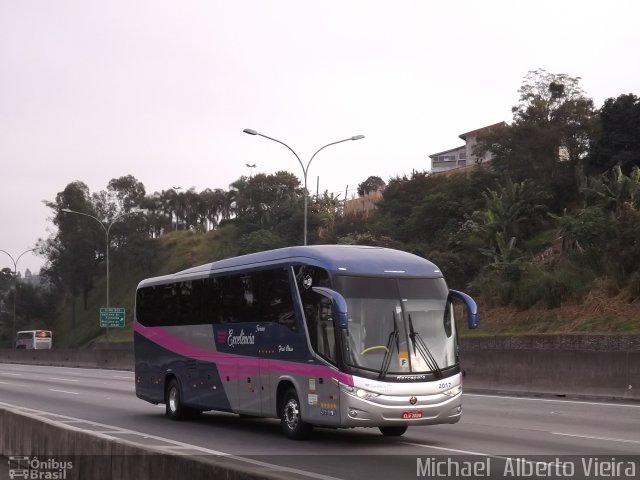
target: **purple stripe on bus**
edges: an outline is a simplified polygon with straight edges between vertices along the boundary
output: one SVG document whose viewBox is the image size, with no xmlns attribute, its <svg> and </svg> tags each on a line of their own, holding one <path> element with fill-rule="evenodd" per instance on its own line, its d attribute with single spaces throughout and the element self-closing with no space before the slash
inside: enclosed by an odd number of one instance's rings
<svg viewBox="0 0 640 480">
<path fill-rule="evenodd" d="M 303 364 L 278 360 L 262 359 L 257 358 L 211 351 L 188 343 L 176 337 L 160 327 L 145 327 L 138 322 L 134 322 L 135 331 L 157 344 L 167 349 L 183 356 L 215 363 L 221 376 L 237 377 L 239 367 L 243 370 L 256 370 L 260 367 L 269 371 L 302 375 L 310 377 L 334 377 L 345 385 L 353 386 L 352 376 L 324 366 Z"/>
</svg>

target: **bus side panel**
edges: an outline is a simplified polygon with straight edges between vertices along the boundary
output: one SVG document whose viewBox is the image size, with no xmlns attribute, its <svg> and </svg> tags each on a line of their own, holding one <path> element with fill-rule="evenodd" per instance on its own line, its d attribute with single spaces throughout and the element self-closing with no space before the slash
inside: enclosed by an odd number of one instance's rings
<svg viewBox="0 0 640 480">
<path fill-rule="evenodd" d="M 155 403 L 164 403 L 165 378 L 168 372 L 173 373 L 178 379 L 182 388 L 184 403 L 189 406 L 206 410 L 232 411 L 226 389 L 231 384 L 233 379 L 221 379 L 215 363 L 195 360 L 170 351 L 156 344 L 137 332 L 134 331 L 136 395 L 140 398 Z"/>
<path fill-rule="evenodd" d="M 273 406 L 270 412 L 262 412 L 266 416 L 272 416 L 275 410 L 277 388 L 280 383 L 285 381 L 292 384 L 296 391 L 300 403 L 301 413 L 306 422 L 316 425 L 331 426 L 340 426 L 340 396 L 339 388 L 331 378 L 331 369 L 327 368 L 319 377 L 316 369 L 311 368 L 317 373 L 308 375 L 303 373 L 287 374 L 277 371 L 272 372 L 271 377 L 272 392 L 271 401 Z M 293 366 L 292 370 L 305 370 L 306 365 Z M 314 368 L 320 365 L 315 363 Z"/>
</svg>

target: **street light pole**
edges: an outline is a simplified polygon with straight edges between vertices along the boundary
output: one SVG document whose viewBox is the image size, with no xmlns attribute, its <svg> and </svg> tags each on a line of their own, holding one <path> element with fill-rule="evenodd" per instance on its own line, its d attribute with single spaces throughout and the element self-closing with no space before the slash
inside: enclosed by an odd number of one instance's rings
<svg viewBox="0 0 640 480">
<path fill-rule="evenodd" d="M 12 341 L 13 349 L 15 349 L 16 325 L 16 314 L 17 292 L 17 265 L 21 257 L 27 253 L 35 250 L 35 248 L 27 250 L 23 252 L 15 259 L 7 251 L 0 249 L 0 253 L 1 251 L 10 257 L 14 265 L 14 292 L 13 313 L 13 317 L 12 336 L 13 334 Z"/>
<path fill-rule="evenodd" d="M 115 217 L 107 227 L 104 223 L 94 216 L 89 214 L 69 209 L 63 207 L 62 211 L 66 213 L 72 213 L 86 216 L 93 219 L 101 225 L 106 235 L 106 254 L 105 258 L 106 262 L 106 308 L 110 308 L 110 289 L 109 266 L 109 234 L 112 226 L 121 218 L 127 215 L 141 213 L 138 211 L 132 211 L 123 213 Z M 109 327 L 106 327 L 106 335 L 107 345 L 109 342 Z"/>
<path fill-rule="evenodd" d="M 303 245 L 307 246 L 307 228 L 308 202 L 307 177 L 310 165 L 314 158 L 320 151 L 329 146 L 349 141 L 358 140 L 364 138 L 364 135 L 358 135 L 326 144 L 315 152 L 305 166 L 295 151 L 285 143 L 276 139 L 262 134 L 252 129 L 243 129 L 243 132 L 251 135 L 255 135 L 263 137 L 281 144 L 290 150 L 296 157 L 303 171 L 304 185 L 304 220 L 303 241 Z"/>
</svg>

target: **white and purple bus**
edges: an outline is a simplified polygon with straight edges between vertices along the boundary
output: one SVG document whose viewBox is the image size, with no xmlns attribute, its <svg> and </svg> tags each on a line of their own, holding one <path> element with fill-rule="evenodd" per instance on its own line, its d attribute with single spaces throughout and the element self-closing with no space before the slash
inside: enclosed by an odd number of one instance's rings
<svg viewBox="0 0 640 480">
<path fill-rule="evenodd" d="M 280 418 L 286 436 L 296 439 L 308 438 L 313 426 L 340 428 L 377 426 L 384 435 L 401 436 L 409 426 L 457 423 L 461 416 L 462 379 L 452 299 L 466 303 L 468 328 L 476 328 L 479 319 L 476 304 L 468 295 L 448 288 L 440 271 L 433 263 L 410 253 L 378 247 L 326 245 L 285 248 L 226 259 L 173 274 L 144 280 L 137 288 L 134 329 L 136 396 L 155 404 L 166 404 L 166 415 L 174 420 L 193 417 L 209 410 L 231 412 L 243 415 Z"/>
</svg>

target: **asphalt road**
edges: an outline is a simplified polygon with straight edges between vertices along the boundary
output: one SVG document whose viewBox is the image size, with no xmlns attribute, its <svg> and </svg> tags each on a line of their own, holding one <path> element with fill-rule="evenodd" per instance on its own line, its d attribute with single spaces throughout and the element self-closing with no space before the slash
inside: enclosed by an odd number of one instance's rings
<svg viewBox="0 0 640 480">
<path fill-rule="evenodd" d="M 188 454 L 226 456 L 230 461 L 263 465 L 267 471 L 280 471 L 302 478 L 357 478 L 397 480 L 416 477 L 428 459 L 440 460 L 452 456 L 461 461 L 490 458 L 494 468 L 512 459 L 526 458 L 532 461 L 547 461 L 564 456 L 597 456 L 600 462 L 635 454 L 640 478 L 640 403 L 514 397 L 464 393 L 462 421 L 458 424 L 410 428 L 404 436 L 397 438 L 384 438 L 377 429 L 317 430 L 310 441 L 296 442 L 284 438 L 277 420 L 240 418 L 236 415 L 207 412 L 198 421 L 174 422 L 164 418 L 164 406 L 155 406 L 135 398 L 132 372 L 9 364 L 0 364 L 0 403 L 21 408 L 59 422 L 164 449 Z"/>
</svg>

